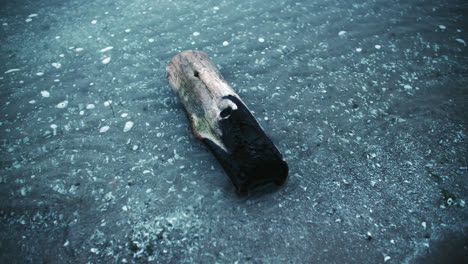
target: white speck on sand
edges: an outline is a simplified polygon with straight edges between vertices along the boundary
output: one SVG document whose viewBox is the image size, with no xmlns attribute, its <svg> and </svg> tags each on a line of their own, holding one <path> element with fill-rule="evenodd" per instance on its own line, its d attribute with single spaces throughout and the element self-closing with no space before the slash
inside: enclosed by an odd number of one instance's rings
<svg viewBox="0 0 468 264">
<path fill-rule="evenodd" d="M 154 43 L 154 39 L 152 38 L 148 39 L 148 41 L 152 43 L 153 41 Z"/>
<path fill-rule="evenodd" d="M 108 131 L 110 127 L 108 126 L 105 126 L 101 127 L 99 131 L 100 133 L 104 133 Z"/>
<path fill-rule="evenodd" d="M 113 47 L 112 46 L 108 46 L 108 47 L 101 49 L 100 52 L 105 52 L 113 49 Z"/>
<path fill-rule="evenodd" d="M 26 20 L 25 18 L 25 22 L 30 23 L 28 22 L 32 22 L 32 19 L 31 18 L 27 18 Z"/>
<path fill-rule="evenodd" d="M 61 68 L 62 64 L 61 66 L 61 63 L 55 62 L 51 64 L 53 65 L 52 66 L 56 68 L 57 69 Z"/>
<path fill-rule="evenodd" d="M 68 103 L 68 101 L 66 100 L 64 101 L 63 101 L 57 104 L 56 107 L 57 108 L 58 108 L 62 109 L 67 107 Z"/>
<path fill-rule="evenodd" d="M 411 88 L 412 90 L 412 86 L 407 84 L 405 86 L 404 84 L 404 89 L 410 90 Z"/>
<path fill-rule="evenodd" d="M 122 208 L 123 211 L 127 211 L 128 209 L 128 208 L 125 204 Z"/>
<path fill-rule="evenodd" d="M 426 229 L 427 225 L 426 222 L 422 222 L 421 224 L 424 229 Z"/>
<path fill-rule="evenodd" d="M 376 50 L 377 49 L 381 49 L 382 47 L 383 46 L 376 44 L 378 45 L 375 45 Z"/>
<path fill-rule="evenodd" d="M 83 50 L 83 48 L 76 48 L 75 51 L 79 52 Z"/>
<path fill-rule="evenodd" d="M 147 188 L 146 193 L 150 193 L 152 190 L 153 189 L 148 189 Z"/>
<path fill-rule="evenodd" d="M 340 37 L 345 35 L 347 32 L 345 31 L 340 31 L 338 34 Z"/>
<path fill-rule="evenodd" d="M 132 121 L 127 121 L 124 126 L 123 132 L 127 132 L 131 130 L 134 124 Z"/>
<path fill-rule="evenodd" d="M 30 100 L 29 103 L 31 104 L 35 104 L 36 102 L 36 100 Z"/>
<path fill-rule="evenodd" d="M 110 62 L 111 58 L 112 57 L 108 57 L 102 60 L 103 65 L 104 64 L 108 64 Z"/>
<path fill-rule="evenodd" d="M 439 27 L 440 29 L 445 30 L 446 28 L 447 27 L 443 25 L 439 25 Z"/>
<path fill-rule="evenodd" d="M 90 110 L 88 109 L 94 109 L 95 107 L 95 105 L 93 104 L 88 104 L 86 107 L 86 109 Z"/>
<path fill-rule="evenodd" d="M 6 71 L 5 70 L 5 74 L 8 74 L 14 72 L 20 71 L 20 69 L 10 69 Z"/>
<path fill-rule="evenodd" d="M 362 52 L 362 48 L 356 48 L 356 52 Z"/>
<path fill-rule="evenodd" d="M 198 36 L 201 34 L 199 32 L 195 31 L 194 33 L 193 31 L 193 36 Z"/>
<path fill-rule="evenodd" d="M 138 149 L 138 145 L 134 145 L 132 148 L 133 150 L 137 150 Z"/>
<path fill-rule="evenodd" d="M 128 113 L 122 113 L 121 116 L 122 117 L 124 118 L 128 116 Z"/>
<path fill-rule="evenodd" d="M 35 14 L 31 14 L 28 16 L 29 18 L 36 17 L 39 15 L 37 14 L 33 13 Z"/>
<path fill-rule="evenodd" d="M 132 29 L 125 29 L 125 32 L 129 33 L 131 30 Z"/>
<path fill-rule="evenodd" d="M 1 24 L 4 26 L 8 26 L 8 23 L 5 22 Z"/>
<path fill-rule="evenodd" d="M 41 92 L 42 97 L 50 97 L 50 93 L 47 91 L 44 90 L 42 91 Z"/>
<path fill-rule="evenodd" d="M 112 102 L 111 100 L 108 100 L 104 102 L 104 106 L 106 106 L 106 107 L 110 105 Z"/>
<path fill-rule="evenodd" d="M 260 37 L 259 39 L 258 37 L 258 41 L 262 43 L 265 42 L 265 39 Z"/>
<path fill-rule="evenodd" d="M 456 41 L 464 45 L 465 47 L 466 45 L 466 43 L 463 39 L 457 38 Z"/>
<path fill-rule="evenodd" d="M 57 130 L 57 125 L 55 124 L 51 124 L 50 126 L 53 130 L 53 135 L 55 136 L 57 133 L 56 128 Z"/>
<path fill-rule="evenodd" d="M 96 24 L 97 22 L 97 20 L 93 20 L 92 19 L 91 24 Z"/>
<path fill-rule="evenodd" d="M 23 186 L 20 190 L 20 192 L 22 196 L 26 196 L 26 188 L 24 187 Z"/>
<path fill-rule="evenodd" d="M 70 243 L 68 240 L 62 245 L 65 247 L 67 247 Z"/>
<path fill-rule="evenodd" d="M 36 75 L 39 76 L 43 76 L 44 74 L 44 72 L 37 72 Z"/>
<path fill-rule="evenodd" d="M 79 113 L 79 115 L 84 115 L 84 110 L 81 110 Z"/>
<path fill-rule="evenodd" d="M 392 258 L 389 256 L 384 256 L 384 262 L 386 262 L 390 260 Z"/>
<path fill-rule="evenodd" d="M 217 6 L 213 7 L 214 10 L 218 10 L 221 9 Z"/>
<path fill-rule="evenodd" d="M 227 41 L 225 41 L 221 44 L 224 46 L 228 46 L 229 44 L 229 42 Z"/>
</svg>

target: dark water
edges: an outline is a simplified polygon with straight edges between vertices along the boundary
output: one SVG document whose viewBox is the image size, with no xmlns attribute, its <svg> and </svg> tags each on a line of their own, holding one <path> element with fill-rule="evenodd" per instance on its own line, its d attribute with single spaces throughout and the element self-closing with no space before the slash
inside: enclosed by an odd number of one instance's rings
<svg viewBox="0 0 468 264">
<path fill-rule="evenodd" d="M 429 263 L 461 263 L 468 260 L 467 162 L 468 40 L 467 1 L 266 1 L 105 1 L 2 1 L 0 7 L 0 173 L 0 263 Z M 279 189 L 265 187 L 247 197 L 237 197 L 231 183 L 211 153 L 191 135 L 182 107 L 166 80 L 164 68 L 173 56 L 186 49 L 198 49 L 207 53 L 227 80 L 243 99 L 288 161 L 291 178 Z"/>
</svg>

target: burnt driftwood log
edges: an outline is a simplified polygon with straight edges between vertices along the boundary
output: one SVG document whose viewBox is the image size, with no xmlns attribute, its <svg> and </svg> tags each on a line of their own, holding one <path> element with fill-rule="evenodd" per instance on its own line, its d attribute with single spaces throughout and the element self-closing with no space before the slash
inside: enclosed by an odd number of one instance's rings
<svg viewBox="0 0 468 264">
<path fill-rule="evenodd" d="M 194 136 L 206 144 L 216 157 L 235 186 L 238 193 L 247 193 L 249 188 L 268 183 L 274 183 L 281 186 L 285 181 L 288 174 L 288 166 L 277 148 L 265 133 L 244 103 L 233 89 L 229 86 L 215 66 L 205 53 L 200 51 L 186 50 L 173 57 L 166 68 L 168 81 L 184 106 Z"/>
</svg>

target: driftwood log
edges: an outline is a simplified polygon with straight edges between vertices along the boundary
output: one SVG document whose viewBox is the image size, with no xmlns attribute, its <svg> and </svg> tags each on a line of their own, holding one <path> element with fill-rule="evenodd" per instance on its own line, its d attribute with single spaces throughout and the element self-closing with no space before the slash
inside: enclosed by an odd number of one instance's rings
<svg viewBox="0 0 468 264">
<path fill-rule="evenodd" d="M 238 193 L 245 194 L 252 187 L 272 182 L 281 186 L 286 180 L 288 173 L 288 166 L 278 149 L 267 136 L 249 110 L 237 94 L 227 83 L 206 54 L 200 51 L 186 50 L 173 57 L 166 68 L 168 81 L 184 106 L 194 136 L 206 144 L 220 163 L 236 188 Z"/>
</svg>

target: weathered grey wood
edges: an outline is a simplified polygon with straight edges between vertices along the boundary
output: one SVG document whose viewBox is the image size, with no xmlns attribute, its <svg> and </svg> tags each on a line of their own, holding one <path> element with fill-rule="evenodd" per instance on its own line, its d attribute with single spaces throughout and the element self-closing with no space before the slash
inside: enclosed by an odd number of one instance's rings
<svg viewBox="0 0 468 264">
<path fill-rule="evenodd" d="M 237 94 L 227 83 L 206 54 L 200 51 L 187 50 L 173 57 L 166 68 L 168 81 L 184 106 L 188 118 L 190 122 L 193 134 L 207 145 L 219 161 L 237 189 L 238 193 L 246 193 L 250 187 L 271 182 L 281 185 L 287 179 L 288 167 L 279 151 L 268 137 Z"/>
</svg>

